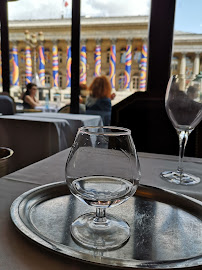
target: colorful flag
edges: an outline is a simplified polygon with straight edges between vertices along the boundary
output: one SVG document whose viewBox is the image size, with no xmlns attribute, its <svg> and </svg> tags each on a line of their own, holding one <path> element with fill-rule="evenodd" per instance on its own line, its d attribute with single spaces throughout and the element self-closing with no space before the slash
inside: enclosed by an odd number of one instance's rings
<svg viewBox="0 0 202 270">
<path fill-rule="evenodd" d="M 13 83 L 13 69 L 12 71 L 13 63 L 13 54 L 12 50 L 13 49 L 9 50 L 9 59 L 10 73 L 10 77 L 9 75 L 10 80 L 10 84 L 12 87 Z"/>
<path fill-rule="evenodd" d="M 53 55 L 52 62 L 53 78 L 53 87 L 58 87 L 58 81 L 59 77 L 57 76 L 59 76 L 58 69 L 58 50 L 57 45 L 53 45 L 53 50 L 52 48 Z"/>
<path fill-rule="evenodd" d="M 18 53 L 17 46 L 14 45 L 13 48 L 13 85 L 15 86 L 19 86 L 19 72 L 18 57 Z"/>
<path fill-rule="evenodd" d="M 112 88 L 113 89 L 115 89 L 115 83 L 116 67 L 116 45 L 112 45 L 110 49 L 110 64 L 109 75 Z"/>
<path fill-rule="evenodd" d="M 67 53 L 66 68 L 66 87 L 71 87 L 71 64 L 72 60 L 71 55 L 71 46 L 67 46 Z"/>
<path fill-rule="evenodd" d="M 26 76 L 26 84 L 31 83 L 32 81 L 32 63 L 31 54 L 31 50 L 29 45 L 26 45 L 25 56 L 26 54 L 26 72 L 25 70 Z"/>
<path fill-rule="evenodd" d="M 80 62 L 80 83 L 85 84 L 86 84 L 86 69 L 87 71 L 86 67 L 87 63 L 86 50 L 86 45 L 83 45 L 81 49 Z"/>
<path fill-rule="evenodd" d="M 145 91 L 146 89 L 146 81 L 147 65 L 147 47 L 145 43 L 142 47 L 142 55 L 141 62 L 140 67 L 141 65 L 140 81 L 140 89 L 141 91 Z"/>
<path fill-rule="evenodd" d="M 39 78 L 42 86 L 45 86 L 45 61 L 44 48 L 41 44 L 39 47 Z"/>
<path fill-rule="evenodd" d="M 68 6 L 68 2 L 66 1 L 62 1 L 64 2 L 64 6 L 67 7 Z"/>
<path fill-rule="evenodd" d="M 96 77 L 101 76 L 101 47 L 100 45 L 96 45 L 94 58 L 95 62 L 95 69 L 94 76 Z"/>
<path fill-rule="evenodd" d="M 126 52 L 125 67 L 125 73 L 124 88 L 126 89 L 130 89 L 130 83 L 131 73 L 132 53 L 132 45 L 127 45 L 126 48 Z"/>
</svg>

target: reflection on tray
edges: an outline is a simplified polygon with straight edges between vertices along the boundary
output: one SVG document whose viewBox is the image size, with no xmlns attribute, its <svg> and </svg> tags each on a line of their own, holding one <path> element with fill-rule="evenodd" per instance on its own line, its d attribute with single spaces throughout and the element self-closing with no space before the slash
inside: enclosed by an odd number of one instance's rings
<svg viewBox="0 0 202 270">
<path fill-rule="evenodd" d="M 16 226 L 28 237 L 40 244 L 59 253 L 74 257 L 79 259 L 113 266 L 126 267 L 137 267 L 142 268 L 146 265 L 151 269 L 156 269 L 156 265 L 160 265 L 162 269 L 170 269 L 174 267 L 193 266 L 201 263 L 200 258 L 202 254 L 202 232 L 201 234 L 202 223 L 201 219 L 202 207 L 201 203 L 188 197 L 156 188 L 140 185 L 134 197 L 130 199 L 125 203 L 117 207 L 108 209 L 108 213 L 113 214 L 120 217 L 128 222 L 131 228 L 131 236 L 128 242 L 122 247 L 116 250 L 103 252 L 96 250 L 88 250 L 78 245 L 72 240 L 69 228 L 73 220 L 82 214 L 88 212 L 92 208 L 86 206 L 78 200 L 68 193 L 68 189 L 65 183 L 61 182 L 39 187 L 25 193 L 14 201 L 11 208 L 11 217 Z"/>
</svg>

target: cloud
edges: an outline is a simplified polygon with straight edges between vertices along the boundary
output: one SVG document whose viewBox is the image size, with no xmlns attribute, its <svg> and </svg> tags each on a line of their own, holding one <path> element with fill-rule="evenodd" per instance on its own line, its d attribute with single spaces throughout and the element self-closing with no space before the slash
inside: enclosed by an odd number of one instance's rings
<svg viewBox="0 0 202 270">
<path fill-rule="evenodd" d="M 43 0 L 45 1 L 37 0 L 18 0 L 20 1 L 12 2 L 8 2 L 8 16 L 9 20 L 18 20 L 41 19 L 49 19 L 60 18 L 63 13 L 65 17 L 71 17 L 71 0 L 68 0 L 69 5 L 65 8 L 64 7 L 63 0 Z M 151 0 L 89 0 L 81 0 L 81 15 L 86 16 L 93 16 L 91 17 L 100 16 L 121 16 L 144 15 L 149 15 L 150 4 Z"/>
<path fill-rule="evenodd" d="M 120 1 L 114 0 L 83 0 L 82 3 L 81 7 L 81 11 L 83 15 L 96 16 L 124 16 L 143 15 L 147 15 L 149 14 L 150 4 L 151 0 L 118 0 Z"/>
</svg>

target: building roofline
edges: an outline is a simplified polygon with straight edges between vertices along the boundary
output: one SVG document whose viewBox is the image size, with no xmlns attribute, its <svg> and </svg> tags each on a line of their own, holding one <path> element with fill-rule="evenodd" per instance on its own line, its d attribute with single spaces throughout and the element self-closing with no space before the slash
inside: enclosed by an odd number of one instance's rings
<svg viewBox="0 0 202 270">
<path fill-rule="evenodd" d="M 144 16 L 141 15 L 137 16 L 132 16 L 112 17 L 91 17 L 85 16 L 87 17 L 81 17 L 81 25 L 85 26 L 92 25 L 111 25 L 128 24 L 148 24 L 149 18 L 148 16 Z M 70 26 L 71 24 L 71 18 L 60 18 L 56 19 L 51 19 L 31 20 L 9 20 L 9 28 L 20 28 L 25 26 L 35 27 L 39 25 L 43 24 L 43 27 L 50 27 L 66 26 Z"/>
</svg>

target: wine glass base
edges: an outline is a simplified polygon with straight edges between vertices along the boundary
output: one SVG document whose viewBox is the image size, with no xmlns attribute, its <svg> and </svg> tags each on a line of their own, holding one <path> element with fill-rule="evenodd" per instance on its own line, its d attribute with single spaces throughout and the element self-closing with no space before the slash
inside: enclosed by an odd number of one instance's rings
<svg viewBox="0 0 202 270">
<path fill-rule="evenodd" d="M 200 183 L 200 178 L 191 174 L 185 173 L 184 172 L 181 176 L 179 173 L 171 171 L 165 171 L 160 174 L 161 178 L 171 183 L 182 185 L 194 185 Z"/>
<path fill-rule="evenodd" d="M 76 241 L 83 246 L 91 249 L 106 250 L 110 250 L 115 249 L 120 247 L 129 239 L 130 235 L 130 228 L 128 224 L 122 220 L 120 220 L 110 215 L 107 215 L 107 219 L 102 222 L 95 222 L 95 213 L 89 213 L 81 216 L 75 220 L 72 224 L 70 228 L 72 236 Z"/>
</svg>

